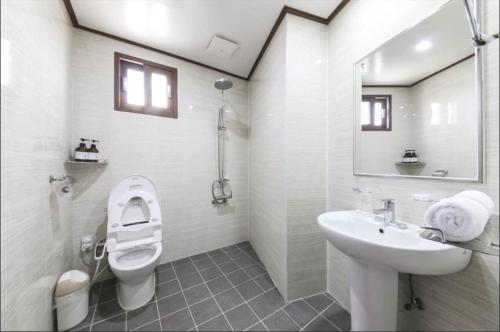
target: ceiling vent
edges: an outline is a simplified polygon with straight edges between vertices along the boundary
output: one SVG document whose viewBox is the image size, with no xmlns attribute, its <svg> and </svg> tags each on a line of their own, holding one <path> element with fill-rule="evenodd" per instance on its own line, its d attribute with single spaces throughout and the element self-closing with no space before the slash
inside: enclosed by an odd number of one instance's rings
<svg viewBox="0 0 500 332">
<path fill-rule="evenodd" d="M 226 58 L 228 58 L 240 47 L 237 43 L 216 35 L 212 39 L 207 48 L 207 52 L 212 54 Z"/>
</svg>

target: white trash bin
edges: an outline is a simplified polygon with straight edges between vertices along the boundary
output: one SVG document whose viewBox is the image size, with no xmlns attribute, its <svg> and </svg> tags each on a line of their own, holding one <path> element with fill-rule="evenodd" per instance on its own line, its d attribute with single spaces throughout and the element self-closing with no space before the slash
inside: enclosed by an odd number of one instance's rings
<svg viewBox="0 0 500 332">
<path fill-rule="evenodd" d="M 74 327 L 83 321 L 87 317 L 89 301 L 89 289 L 90 283 L 88 274 L 79 270 L 72 270 L 62 274 L 57 283 L 55 293 L 55 299 L 57 311 L 57 316 L 58 330 L 61 331 L 67 330 Z"/>
</svg>

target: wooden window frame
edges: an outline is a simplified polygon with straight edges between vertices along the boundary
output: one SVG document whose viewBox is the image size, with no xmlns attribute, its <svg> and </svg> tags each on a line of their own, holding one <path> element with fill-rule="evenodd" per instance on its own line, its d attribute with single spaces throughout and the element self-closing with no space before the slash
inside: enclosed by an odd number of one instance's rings
<svg viewBox="0 0 500 332">
<path fill-rule="evenodd" d="M 114 105 L 116 111 L 129 112 L 150 115 L 173 118 L 178 118 L 177 103 L 177 69 L 175 68 L 152 62 L 139 58 L 116 52 L 115 51 L 114 62 Z M 144 72 L 144 90 L 145 106 L 137 106 L 126 103 L 126 92 L 122 90 L 122 78 L 126 69 L 136 65 Z M 164 74 L 168 77 L 171 88 L 171 105 L 167 108 L 162 108 L 151 106 L 151 75 L 155 72 Z M 122 66 L 122 61 L 128 62 L 127 66 Z"/>
<path fill-rule="evenodd" d="M 370 102 L 370 124 L 362 125 L 362 131 L 392 131 L 392 95 L 362 95 L 362 102 L 366 102 L 366 101 Z M 386 105 L 387 112 L 387 116 L 383 118 L 382 125 L 378 126 L 374 125 L 374 101 L 382 99 L 385 101 Z"/>
</svg>

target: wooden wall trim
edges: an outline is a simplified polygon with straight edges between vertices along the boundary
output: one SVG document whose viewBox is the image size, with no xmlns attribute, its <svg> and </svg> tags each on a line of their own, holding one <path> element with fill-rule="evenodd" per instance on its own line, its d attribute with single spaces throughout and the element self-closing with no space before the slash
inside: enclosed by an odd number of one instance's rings
<svg viewBox="0 0 500 332">
<path fill-rule="evenodd" d="M 327 18 L 323 18 L 319 16 L 287 6 L 283 7 L 268 36 L 255 61 L 247 77 L 245 77 L 222 70 L 199 62 L 143 44 L 130 40 L 81 25 L 80 26 L 70 0 L 62 0 L 65 6 L 72 23 L 73 27 L 85 31 L 109 38 L 136 46 L 181 60 L 228 75 L 244 80 L 249 81 L 258 65 L 285 16 L 289 14 L 297 16 L 322 24 L 328 25 L 349 2 L 351 0 L 343 0 Z"/>
</svg>

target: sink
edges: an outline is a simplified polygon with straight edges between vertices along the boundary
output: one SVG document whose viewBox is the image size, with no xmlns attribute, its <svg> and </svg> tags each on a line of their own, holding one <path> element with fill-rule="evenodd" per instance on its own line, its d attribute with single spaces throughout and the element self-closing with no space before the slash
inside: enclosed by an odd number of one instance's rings
<svg viewBox="0 0 500 332">
<path fill-rule="evenodd" d="M 318 217 L 318 224 L 330 243 L 350 258 L 350 288 L 352 330 L 372 330 L 395 331 L 397 319 L 398 277 L 398 272 L 426 275 L 438 275 L 454 273 L 463 270 L 469 263 L 472 251 L 423 238 L 419 234 L 424 230 L 417 226 L 407 223 L 408 229 L 402 229 L 384 225 L 375 215 L 359 211 L 339 211 L 324 213 Z"/>
</svg>

